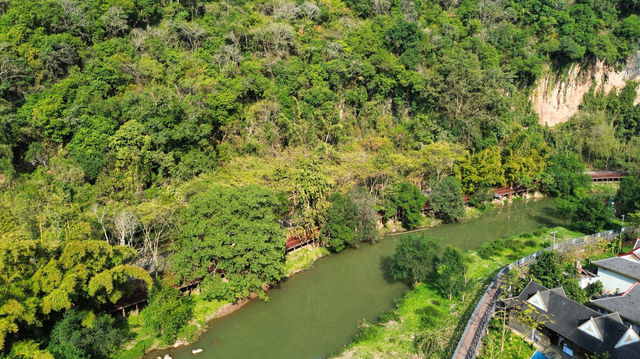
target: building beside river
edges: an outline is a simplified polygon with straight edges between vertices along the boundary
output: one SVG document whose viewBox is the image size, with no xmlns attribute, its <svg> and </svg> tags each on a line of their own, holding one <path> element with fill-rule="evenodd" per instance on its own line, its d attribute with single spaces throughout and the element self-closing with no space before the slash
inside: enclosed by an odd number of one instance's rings
<svg viewBox="0 0 640 359">
<path fill-rule="evenodd" d="M 608 359 L 638 358 L 640 354 L 640 337 L 633 327 L 625 324 L 617 312 L 603 314 L 595 310 L 569 299 L 562 288 L 550 289 L 531 281 L 518 296 L 502 300 L 509 318 L 509 327 L 543 348 L 554 347 L 567 357 L 578 358 L 584 358 L 588 355 L 608 353 Z"/>
<path fill-rule="evenodd" d="M 607 258 L 593 262 L 598 268 L 598 276 L 603 285 L 604 292 L 607 294 L 616 294 L 628 291 L 635 283 L 640 281 L 640 239 L 630 252 L 613 257 Z"/>
<path fill-rule="evenodd" d="M 614 312 L 618 313 L 625 323 L 632 325 L 635 331 L 640 331 L 640 283 L 637 283 L 625 292 L 619 295 L 606 296 L 601 298 L 591 300 L 589 305 L 602 312 L 612 313 Z"/>
</svg>

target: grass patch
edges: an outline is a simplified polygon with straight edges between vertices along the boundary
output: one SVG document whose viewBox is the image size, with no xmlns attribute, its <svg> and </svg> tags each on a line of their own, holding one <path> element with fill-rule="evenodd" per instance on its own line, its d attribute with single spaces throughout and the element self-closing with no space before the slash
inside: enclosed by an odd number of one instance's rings
<svg viewBox="0 0 640 359">
<path fill-rule="evenodd" d="M 614 196 L 619 188 L 619 183 L 617 182 L 613 182 L 609 183 L 593 183 L 589 191 L 589 192 L 594 194 L 603 195 Z"/>
<path fill-rule="evenodd" d="M 153 347 L 157 339 L 153 337 L 149 337 L 137 341 L 134 345 L 127 349 L 122 350 L 115 355 L 114 358 L 119 359 L 137 359 L 143 356 L 148 349 Z"/>
<path fill-rule="evenodd" d="M 202 296 L 197 294 L 192 294 L 189 301 L 192 306 L 194 316 L 192 321 L 198 324 L 200 326 L 205 328 L 207 321 L 213 319 L 212 317 L 223 305 L 229 304 L 228 302 L 216 300 L 210 301 L 205 300 Z"/>
<path fill-rule="evenodd" d="M 294 251 L 290 253 L 286 256 L 285 268 L 285 272 L 287 276 L 300 271 L 310 268 L 316 260 L 325 255 L 329 254 L 329 250 L 324 247 L 314 246 L 311 247 L 307 246 Z"/>
<path fill-rule="evenodd" d="M 136 359 L 142 357 L 147 350 L 155 346 L 158 342 L 158 338 L 154 335 L 145 331 L 142 324 L 142 317 L 139 315 L 129 315 L 126 319 L 126 324 L 134 336 L 133 340 L 127 345 L 115 354 L 113 358 L 120 359 Z"/>
<path fill-rule="evenodd" d="M 436 218 L 432 216 L 421 216 L 420 222 L 419 225 L 420 228 L 426 228 L 433 227 L 442 223 L 442 220 Z"/>
</svg>

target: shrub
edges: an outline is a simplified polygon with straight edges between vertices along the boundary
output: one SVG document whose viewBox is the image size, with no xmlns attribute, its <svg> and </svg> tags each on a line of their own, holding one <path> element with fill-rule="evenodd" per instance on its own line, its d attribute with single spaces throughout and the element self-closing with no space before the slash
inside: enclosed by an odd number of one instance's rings
<svg viewBox="0 0 640 359">
<path fill-rule="evenodd" d="M 66 313 L 61 321 L 56 324 L 50 335 L 50 342 L 47 349 L 58 359 L 76 359 L 87 358 L 106 359 L 110 357 L 129 336 L 128 330 L 116 327 L 115 319 L 106 315 L 100 315 L 96 317 L 93 313 L 80 311 L 72 309 Z"/>
<path fill-rule="evenodd" d="M 176 340 L 180 330 L 192 317 L 192 309 L 188 304 L 185 298 L 180 291 L 174 288 L 166 286 L 159 289 L 155 286 L 151 293 L 150 297 L 149 304 L 141 313 L 143 320 L 145 330 L 159 334 L 161 340 L 166 344 L 171 344 Z"/>
<path fill-rule="evenodd" d="M 219 275 L 215 274 L 204 278 L 200 285 L 201 293 L 202 297 L 207 301 L 218 300 L 228 300 L 229 294 L 229 286 L 228 282 L 223 281 Z"/>
</svg>

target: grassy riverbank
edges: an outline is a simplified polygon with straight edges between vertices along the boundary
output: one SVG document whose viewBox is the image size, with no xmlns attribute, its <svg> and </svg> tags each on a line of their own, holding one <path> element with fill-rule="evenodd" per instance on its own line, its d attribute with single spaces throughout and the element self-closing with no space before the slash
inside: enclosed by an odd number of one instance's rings
<svg viewBox="0 0 640 359">
<path fill-rule="evenodd" d="M 217 301 L 211 302 L 206 301 L 198 294 L 192 294 L 188 301 L 194 313 L 194 318 L 179 333 L 177 343 L 182 344 L 194 342 L 207 328 L 207 322 L 213 319 L 227 314 L 239 307 L 230 303 Z M 138 316 L 129 316 L 127 320 L 127 324 L 135 337 L 124 350 L 117 354 L 117 358 L 127 359 L 139 358 L 147 351 L 153 348 L 157 349 L 170 347 L 170 345 L 162 344 L 158 339 L 156 333 L 148 333 L 143 330 L 142 319 Z M 307 246 L 288 254 L 286 258 L 285 269 L 288 276 L 310 268 L 316 260 L 330 253 L 326 248 L 314 246 Z M 481 211 L 475 208 L 467 207 L 464 219 L 473 219 L 485 212 L 489 212 L 501 204 L 494 205 L 490 204 Z M 445 314 L 450 308 L 445 308 L 447 301 L 439 300 L 435 292 L 429 295 L 434 298 L 433 306 L 441 309 Z M 439 225 L 442 221 L 429 217 L 423 217 L 422 229 Z M 424 293 L 417 296 L 419 300 L 424 297 Z M 465 298 L 467 303 L 472 298 Z M 469 278 L 477 276 L 469 274 Z M 424 290 L 430 291 L 425 286 Z M 386 228 L 380 231 L 385 232 Z M 462 305 L 463 310 L 466 305 Z M 405 233 L 396 233 L 400 235 Z"/>
<path fill-rule="evenodd" d="M 181 330 L 175 345 L 186 344 L 195 341 L 201 333 L 205 331 L 207 327 L 207 323 L 213 319 L 228 314 L 233 311 L 233 308 L 228 308 L 233 304 L 225 301 L 207 301 L 198 293 L 194 293 L 189 298 L 189 304 L 193 311 L 193 317 L 189 324 Z M 142 317 L 138 315 L 131 315 L 127 317 L 126 324 L 134 336 L 128 345 L 114 356 L 118 359 L 134 359 L 142 357 L 146 351 L 153 349 L 159 349 L 168 347 L 170 346 L 161 344 L 157 334 L 148 332 L 143 329 Z M 323 256 L 328 255 L 329 251 L 325 247 L 311 246 L 307 246 L 287 254 L 285 265 L 286 277 L 290 276 L 307 269 L 311 268 L 314 262 Z"/>
<path fill-rule="evenodd" d="M 396 309 L 382 315 L 376 324 L 362 323 L 360 332 L 337 358 L 393 358 L 400 357 L 409 358 L 423 353 L 427 341 L 432 349 L 434 358 L 449 358 L 455 349 L 457 342 L 476 303 L 482 295 L 486 286 L 497 270 L 519 258 L 544 248 L 552 243 L 552 231 L 557 231 L 556 240 L 561 241 L 583 235 L 562 227 L 555 227 L 486 243 L 480 249 L 467 253 L 467 278 L 473 278 L 462 298 L 450 300 L 442 298 L 426 284 L 419 284 L 398 301 Z M 424 338 L 435 338 L 432 343 Z"/>
</svg>

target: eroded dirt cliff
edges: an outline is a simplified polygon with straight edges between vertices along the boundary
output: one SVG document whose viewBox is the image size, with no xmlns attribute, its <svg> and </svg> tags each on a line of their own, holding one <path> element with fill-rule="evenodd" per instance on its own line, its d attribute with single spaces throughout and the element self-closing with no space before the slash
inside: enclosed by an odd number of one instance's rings
<svg viewBox="0 0 640 359">
<path fill-rule="evenodd" d="M 603 60 L 584 66 L 577 64 L 572 66 L 566 75 L 550 72 L 539 80 L 531 96 L 534 110 L 538 115 L 540 123 L 551 126 L 568 121 L 576 113 L 585 93 L 587 93 L 595 81 L 595 90 L 607 93 L 613 90 L 620 91 L 629 80 L 640 81 L 640 51 L 628 60 L 626 64 L 620 69 L 605 65 Z M 636 99 L 636 104 L 640 102 L 640 85 Z"/>
</svg>

